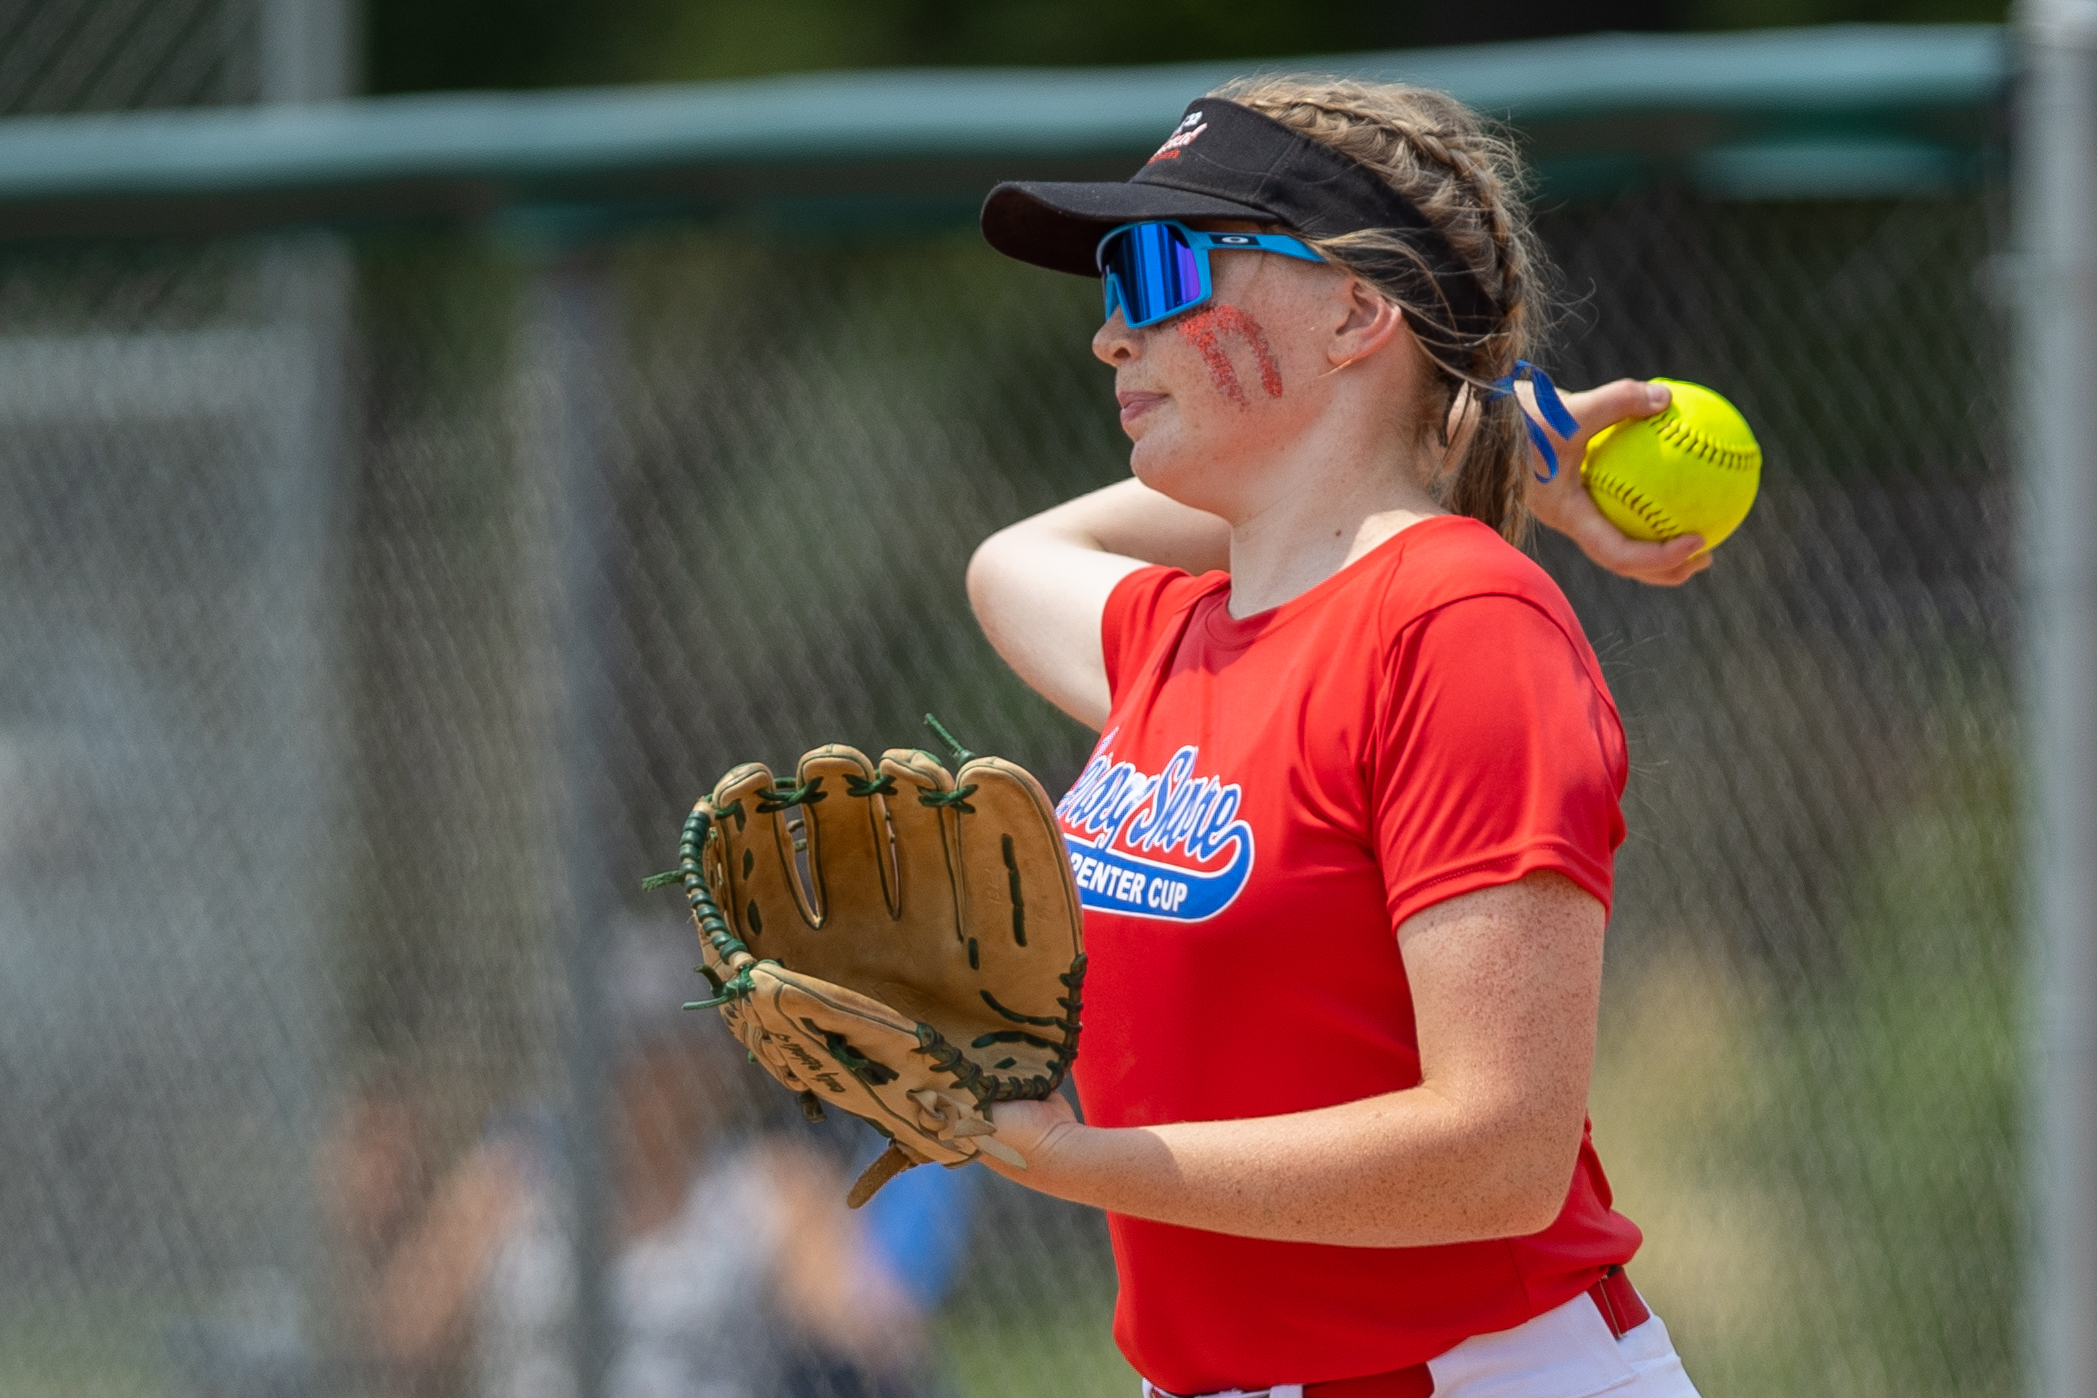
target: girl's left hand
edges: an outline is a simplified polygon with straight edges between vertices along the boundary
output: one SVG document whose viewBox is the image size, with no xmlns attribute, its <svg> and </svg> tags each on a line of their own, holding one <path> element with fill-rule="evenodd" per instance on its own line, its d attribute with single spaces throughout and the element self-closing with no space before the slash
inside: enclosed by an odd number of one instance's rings
<svg viewBox="0 0 2097 1398">
<path fill-rule="evenodd" d="M 995 1159 L 987 1151 L 979 1154 L 978 1159 L 1000 1174 L 1039 1188 L 1053 1171 L 1058 1148 L 1067 1147 L 1072 1137 L 1086 1129 L 1077 1119 L 1069 1102 L 1059 1091 L 1040 1101 L 1005 1101 L 996 1103 L 990 1113 L 997 1130 L 995 1139 L 1019 1153 L 1027 1161 L 1028 1169 L 1024 1172 Z"/>
<path fill-rule="evenodd" d="M 1539 521 L 1570 538 L 1592 562 L 1613 573 L 1654 585 L 1675 587 L 1711 565 L 1711 554 L 1697 552 L 1704 546 L 1701 536 L 1687 535 L 1659 543 L 1629 539 L 1601 513 L 1581 481 L 1580 468 L 1588 442 L 1603 429 L 1626 419 L 1649 416 L 1666 408 L 1670 395 L 1666 387 L 1624 378 L 1591 390 L 1561 393 L 1566 406 L 1580 426 L 1580 431 L 1558 447 L 1559 470 L 1548 484 L 1534 479 L 1544 464 L 1532 451 L 1526 502 Z M 1525 409 L 1538 422 L 1531 385 L 1525 381 L 1515 385 Z"/>
</svg>

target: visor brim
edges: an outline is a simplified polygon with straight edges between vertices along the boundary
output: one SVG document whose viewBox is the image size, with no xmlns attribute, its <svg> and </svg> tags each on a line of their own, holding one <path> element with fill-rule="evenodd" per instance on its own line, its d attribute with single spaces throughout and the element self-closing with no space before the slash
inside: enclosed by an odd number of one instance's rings
<svg viewBox="0 0 2097 1398">
<path fill-rule="evenodd" d="M 1005 182 L 992 189 L 981 212 L 983 234 L 993 248 L 1016 259 L 1052 270 L 1092 277 L 1100 275 L 1095 260 L 1096 245 L 1107 232 L 1120 224 L 1155 219 L 1227 218 L 1273 223 L 1274 215 L 1253 206 L 1215 196 L 1146 183 L 1124 182 Z"/>
</svg>

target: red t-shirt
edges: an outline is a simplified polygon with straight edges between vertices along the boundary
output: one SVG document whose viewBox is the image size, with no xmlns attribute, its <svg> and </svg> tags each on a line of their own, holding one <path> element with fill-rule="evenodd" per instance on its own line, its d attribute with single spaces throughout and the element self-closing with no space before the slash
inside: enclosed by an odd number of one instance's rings
<svg viewBox="0 0 2097 1398">
<path fill-rule="evenodd" d="M 1248 620 L 1228 615 L 1229 576 L 1142 568 L 1115 587 L 1101 626 L 1113 707 L 1091 761 L 1058 808 L 1084 905 L 1089 959 L 1077 1084 L 1088 1122 L 1111 1127 L 1258 1117 L 1325 1107 L 1417 1085 L 1420 1071 L 1411 999 L 1394 929 L 1431 904 L 1545 869 L 1562 872 L 1608 905 L 1627 761 L 1621 727 L 1595 658 L 1567 601 L 1540 568 L 1479 522 L 1446 516 L 1417 523 L 1301 596 Z M 1640 1232 L 1618 1213 L 1591 1143 L 1584 1138 L 1563 1211 L 1548 1229 L 1527 1237 L 1418 1248 L 1361 1248 L 1250 1239 L 1108 1214 L 1120 1281 L 1115 1336 L 1134 1368 L 1157 1385 L 1184 1395 L 1370 1375 L 1424 1361 L 1469 1336 L 1515 1326 L 1574 1297 L 1637 1250 Z"/>
</svg>

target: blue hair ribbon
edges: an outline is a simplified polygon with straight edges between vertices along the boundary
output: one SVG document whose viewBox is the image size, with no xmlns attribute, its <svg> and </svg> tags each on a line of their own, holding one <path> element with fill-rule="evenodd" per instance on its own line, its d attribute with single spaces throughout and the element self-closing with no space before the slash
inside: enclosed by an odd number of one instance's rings
<svg viewBox="0 0 2097 1398">
<path fill-rule="evenodd" d="M 1514 371 L 1492 382 L 1488 396 L 1489 400 L 1512 395 L 1517 378 L 1527 377 L 1532 383 L 1537 407 L 1550 426 L 1562 439 L 1570 439 L 1580 431 L 1579 424 L 1565 406 L 1549 376 L 1542 370 L 1526 360 L 1517 360 Z M 1556 450 L 1541 426 L 1525 411 L 1522 416 L 1529 438 L 1546 463 L 1548 470 L 1534 476 L 1541 484 L 1554 480 L 1559 468 Z"/>
</svg>

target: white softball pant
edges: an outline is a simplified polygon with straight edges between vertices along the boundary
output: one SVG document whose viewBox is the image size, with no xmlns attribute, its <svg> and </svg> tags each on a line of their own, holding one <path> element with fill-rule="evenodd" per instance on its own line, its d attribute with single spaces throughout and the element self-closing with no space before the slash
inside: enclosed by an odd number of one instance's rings
<svg viewBox="0 0 2097 1398">
<path fill-rule="evenodd" d="M 1700 1398 L 1676 1353 L 1663 1322 L 1656 1314 L 1620 1338 L 1614 1337 L 1590 1297 L 1583 1293 L 1557 1308 L 1509 1330 L 1471 1337 L 1429 1362 L 1436 1398 L 1589 1398 L 1606 1393 L 1615 1398 Z"/>
<path fill-rule="evenodd" d="M 1508 1330 L 1474 1336 L 1427 1363 L 1434 1380 L 1433 1398 L 1591 1398 L 1606 1394 L 1613 1398 L 1699 1398 L 1657 1314 L 1619 1338 L 1613 1335 L 1589 1293 L 1582 1293 L 1555 1309 Z M 1281 1385 L 1255 1393 L 1235 1391 L 1196 1398 L 1304 1398 L 1302 1385 Z M 1146 1381 L 1142 1398 L 1166 1398 Z"/>
</svg>

